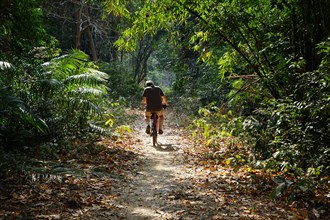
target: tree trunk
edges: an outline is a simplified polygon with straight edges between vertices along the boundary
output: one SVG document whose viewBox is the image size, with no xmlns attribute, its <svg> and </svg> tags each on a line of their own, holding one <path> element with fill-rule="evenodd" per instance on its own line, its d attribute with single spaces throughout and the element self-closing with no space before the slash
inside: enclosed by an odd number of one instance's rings
<svg viewBox="0 0 330 220">
<path fill-rule="evenodd" d="M 89 43 L 92 56 L 92 59 L 95 63 L 98 60 L 96 47 L 95 44 L 92 32 L 92 28 L 90 26 L 87 31 L 87 32 L 89 39 Z"/>
<path fill-rule="evenodd" d="M 87 33 L 89 40 L 89 46 L 90 52 L 92 56 L 92 59 L 95 63 L 98 60 L 97 51 L 93 35 L 93 31 L 90 13 L 90 9 L 88 8 L 86 9 L 87 23 Z"/>
<path fill-rule="evenodd" d="M 74 25 L 75 29 L 74 34 L 75 32 L 75 37 L 74 48 L 80 50 L 81 48 L 81 44 L 82 26 L 82 15 L 81 17 L 82 11 L 82 7 L 80 6 L 80 2 L 79 0 L 75 0 L 73 1 L 74 7 L 74 17 L 75 21 Z"/>
<path fill-rule="evenodd" d="M 132 58 L 133 64 L 133 80 L 138 83 L 142 82 L 145 78 L 147 74 L 147 63 L 150 56 L 152 52 L 152 40 L 148 37 L 147 37 L 142 40 L 139 43 L 138 53 L 137 53 L 135 57 L 133 54 L 133 60 Z"/>
</svg>

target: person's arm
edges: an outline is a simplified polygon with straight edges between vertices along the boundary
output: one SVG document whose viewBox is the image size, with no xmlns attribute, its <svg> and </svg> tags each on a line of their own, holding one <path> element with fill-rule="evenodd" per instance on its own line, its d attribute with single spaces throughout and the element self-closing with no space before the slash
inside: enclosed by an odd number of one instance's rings
<svg viewBox="0 0 330 220">
<path fill-rule="evenodd" d="M 142 95 L 143 99 L 143 103 L 145 107 L 147 104 L 146 91 L 146 89 L 144 89 L 144 91 Z"/>
<path fill-rule="evenodd" d="M 166 100 L 166 96 L 165 95 L 160 97 L 162 97 L 162 105 L 167 105 Z"/>
</svg>

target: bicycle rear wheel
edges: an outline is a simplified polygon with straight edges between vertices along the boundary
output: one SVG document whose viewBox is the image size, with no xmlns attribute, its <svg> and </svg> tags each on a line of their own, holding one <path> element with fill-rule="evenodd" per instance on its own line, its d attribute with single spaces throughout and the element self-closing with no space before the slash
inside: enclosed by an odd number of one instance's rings
<svg viewBox="0 0 330 220">
<path fill-rule="evenodd" d="M 153 146 L 155 147 L 157 143 L 157 130 L 156 125 L 154 122 L 152 125 L 152 132 Z"/>
</svg>

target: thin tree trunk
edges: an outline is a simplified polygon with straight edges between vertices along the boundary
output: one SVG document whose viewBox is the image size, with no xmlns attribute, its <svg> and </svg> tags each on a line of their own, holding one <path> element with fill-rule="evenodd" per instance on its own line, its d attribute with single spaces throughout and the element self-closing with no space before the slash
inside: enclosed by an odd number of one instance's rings
<svg viewBox="0 0 330 220">
<path fill-rule="evenodd" d="M 92 59 L 95 63 L 98 60 L 96 47 L 95 44 L 95 43 L 92 32 L 92 28 L 90 26 L 87 31 L 87 32 L 89 39 L 89 43 L 92 56 Z"/>
<path fill-rule="evenodd" d="M 75 37 L 74 48 L 80 50 L 81 48 L 81 37 L 82 29 L 81 24 L 82 26 L 82 20 L 81 16 L 82 12 L 82 7 L 80 7 L 80 2 L 79 0 L 75 0 L 73 1 L 74 5 L 74 9 L 75 29 L 74 34 L 75 32 Z"/>
</svg>

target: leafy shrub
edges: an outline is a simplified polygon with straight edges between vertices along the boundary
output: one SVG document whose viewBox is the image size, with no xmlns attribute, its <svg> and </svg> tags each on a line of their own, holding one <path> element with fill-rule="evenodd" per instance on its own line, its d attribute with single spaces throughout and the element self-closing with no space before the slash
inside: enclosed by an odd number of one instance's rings
<svg viewBox="0 0 330 220">
<path fill-rule="evenodd" d="M 19 66 L 16 66 L 10 63 L 1 61 L 0 66 L 1 71 L 0 78 L 0 98 L 1 102 L 0 107 L 0 146 L 6 145 L 8 149 L 13 148 L 16 146 L 22 146 L 27 145 L 30 138 L 39 133 L 45 134 L 48 130 L 48 126 L 42 118 L 38 117 L 36 113 L 32 111 L 30 105 L 28 104 L 33 103 L 26 98 L 30 95 L 31 87 L 30 82 L 35 80 Z M 25 62 L 26 61 L 21 60 L 23 67 Z"/>
<path fill-rule="evenodd" d="M 10 79 L 10 74 L 1 77 L 0 84 L 1 95 L 4 105 L 0 106 L 1 115 L 0 120 L 1 123 L 0 136 L 7 138 L 1 139 L 0 145 L 19 149 L 21 146 L 35 145 L 41 142 L 49 140 L 53 138 L 59 139 L 69 136 L 75 136 L 95 130 L 99 127 L 95 125 L 96 118 L 102 116 L 104 109 L 104 100 L 107 99 L 107 91 L 105 85 L 106 79 L 108 75 L 97 70 L 97 66 L 88 60 L 88 56 L 82 52 L 78 51 L 72 51 L 65 55 L 52 59 L 48 62 L 41 64 L 31 65 L 32 61 L 24 61 L 13 70 L 7 69 L 8 73 L 13 72 L 18 76 Z"/>
<path fill-rule="evenodd" d="M 131 76 L 129 68 L 125 67 L 125 65 L 120 63 L 101 63 L 100 68 L 105 72 L 107 72 L 109 77 L 107 81 L 107 86 L 109 91 L 109 96 L 113 99 L 127 106 L 133 107 L 139 107 L 142 102 L 142 97 L 143 87 L 142 87 L 132 80 L 132 76 Z"/>
<path fill-rule="evenodd" d="M 198 110 L 200 117 L 196 118 L 198 119 L 193 120 L 192 129 L 193 127 L 193 136 L 199 135 L 201 137 L 207 140 L 208 144 L 212 145 L 216 142 L 221 141 L 224 137 L 239 136 L 242 130 L 242 122 L 240 117 L 234 117 L 231 111 L 224 113 L 223 109 L 213 106 L 208 109 L 206 108 L 202 108 Z"/>
<path fill-rule="evenodd" d="M 282 170 L 294 170 L 298 168 L 306 169 L 310 167 L 323 167 L 325 171 L 329 171 L 330 151 L 329 145 L 330 139 L 328 133 L 330 129 L 330 95 L 330 81 L 327 72 L 322 72 L 316 71 L 296 75 L 300 82 L 296 86 L 292 94 L 288 98 L 277 100 L 273 99 L 266 103 L 254 113 L 256 114 L 247 118 L 244 123 L 244 127 L 255 140 L 254 150 L 263 159 L 274 158 L 277 163 L 277 167 Z"/>
<path fill-rule="evenodd" d="M 78 51 L 73 51 L 68 54 L 54 59 L 49 62 L 43 64 L 43 70 L 40 74 L 40 79 L 36 83 L 36 88 L 34 91 L 36 96 L 37 106 L 37 110 L 49 125 L 51 133 L 56 136 L 62 136 L 72 134 L 77 134 L 87 132 L 96 117 L 103 114 L 103 102 L 106 97 L 107 91 L 105 86 L 106 80 L 108 75 L 97 70 L 97 66 L 88 60 L 88 56 L 82 52 Z"/>
<path fill-rule="evenodd" d="M 329 135 L 330 127 L 330 79 L 329 75 L 330 71 L 329 67 L 330 61 L 330 38 L 319 45 L 319 53 L 323 59 L 318 70 L 310 72 L 292 74 L 289 76 L 292 82 L 289 86 L 285 98 L 279 99 L 272 99 L 262 103 L 260 108 L 255 111 L 254 114 L 246 118 L 244 122 L 244 128 L 254 139 L 254 149 L 258 158 L 268 161 L 267 164 L 284 171 L 299 172 L 301 173 L 310 170 L 318 170 L 318 175 L 324 174 L 330 172 L 330 145 L 329 147 L 330 139 Z"/>
</svg>

